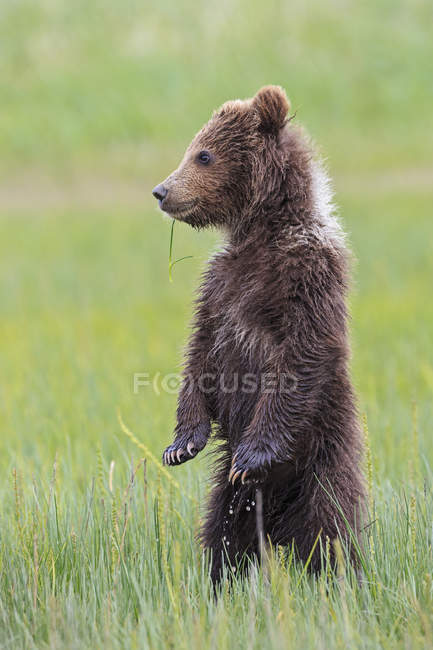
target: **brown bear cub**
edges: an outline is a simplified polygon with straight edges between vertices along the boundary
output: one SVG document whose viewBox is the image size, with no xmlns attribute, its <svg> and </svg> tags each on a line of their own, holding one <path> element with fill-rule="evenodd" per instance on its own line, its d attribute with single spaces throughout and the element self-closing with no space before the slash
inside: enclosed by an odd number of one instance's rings
<svg viewBox="0 0 433 650">
<path fill-rule="evenodd" d="M 311 564 L 314 571 L 321 568 L 325 540 L 341 537 L 354 547 L 352 533 L 359 533 L 364 489 L 360 469 L 361 438 L 348 366 L 349 351 L 347 325 L 348 254 L 341 228 L 334 214 L 329 180 L 303 134 L 288 120 L 289 102 L 281 87 L 270 86 L 262 88 L 253 99 L 226 102 L 192 140 L 178 169 L 152 191 L 161 209 L 173 218 L 197 228 L 212 226 L 221 228 L 227 237 L 223 249 L 211 258 L 203 277 L 179 398 L 174 442 L 164 451 L 163 460 L 166 465 L 178 465 L 196 456 L 205 446 L 211 434 L 211 423 L 222 444 L 218 446 L 219 460 L 201 536 L 205 548 L 211 551 L 213 581 L 219 581 L 224 564 L 234 566 L 258 553 L 255 493 L 259 484 L 263 497 L 263 533 L 272 544 L 293 546 L 297 558 L 306 561 L 318 537 Z"/>
</svg>

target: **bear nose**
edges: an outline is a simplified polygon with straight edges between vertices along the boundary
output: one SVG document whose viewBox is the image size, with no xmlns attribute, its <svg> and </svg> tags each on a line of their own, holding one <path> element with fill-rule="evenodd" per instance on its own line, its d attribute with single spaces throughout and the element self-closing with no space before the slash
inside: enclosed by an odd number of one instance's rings
<svg viewBox="0 0 433 650">
<path fill-rule="evenodd" d="M 161 201 L 167 196 L 168 191 L 164 186 L 163 184 L 158 184 L 152 191 L 153 196 L 158 200 Z"/>
</svg>

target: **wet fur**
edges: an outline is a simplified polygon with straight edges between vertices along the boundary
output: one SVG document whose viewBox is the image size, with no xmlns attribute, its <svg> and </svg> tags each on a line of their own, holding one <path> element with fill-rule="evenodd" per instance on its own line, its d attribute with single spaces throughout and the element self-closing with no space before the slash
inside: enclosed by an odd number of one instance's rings
<svg viewBox="0 0 433 650">
<path fill-rule="evenodd" d="M 224 248 L 208 262 L 197 302 L 193 331 L 186 354 L 185 376 L 196 381 L 186 381 L 179 395 L 175 440 L 169 450 L 179 451 L 181 463 L 205 447 L 213 422 L 217 437 L 223 442 L 218 451 L 220 456 L 201 536 L 203 546 L 212 552 L 212 580 L 219 580 L 223 562 L 235 563 L 258 552 L 255 522 L 254 485 L 227 481 L 235 453 L 237 465 L 252 479 L 260 481 L 263 494 L 264 531 L 273 544 L 294 545 L 298 558 L 305 562 L 320 531 L 322 540 L 348 536 L 345 518 L 354 531 L 359 531 L 362 513 L 363 491 L 360 464 L 361 443 L 355 401 L 348 368 L 349 354 L 346 299 L 348 287 L 348 254 L 340 227 L 334 215 L 329 181 L 303 133 L 287 120 L 288 102 L 281 88 L 264 88 L 253 100 L 230 102 L 222 107 L 194 139 L 180 167 L 166 181 L 180 205 L 193 195 L 195 207 L 181 219 L 195 227 L 222 226 L 228 236 Z M 294 375 L 297 384 L 289 394 L 276 390 L 264 395 L 259 388 L 249 395 L 240 390 L 222 391 L 213 383 L 205 393 L 196 384 L 207 372 L 224 379 L 226 387 L 236 375 L 260 377 L 265 373 Z M 214 152 L 219 166 L 202 171 L 193 167 L 193 154 L 202 147 Z M 311 566 L 316 571 L 321 566 L 320 545 L 313 555 Z M 329 495 L 330 491 L 339 503 L 343 516 Z M 188 443 L 192 444 L 190 456 L 183 453 Z"/>
</svg>

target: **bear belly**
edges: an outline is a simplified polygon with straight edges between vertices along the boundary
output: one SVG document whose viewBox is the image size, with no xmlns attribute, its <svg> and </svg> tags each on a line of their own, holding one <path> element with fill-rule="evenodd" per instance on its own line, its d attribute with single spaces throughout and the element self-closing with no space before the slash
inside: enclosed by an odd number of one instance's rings
<svg viewBox="0 0 433 650">
<path fill-rule="evenodd" d="M 214 378 L 213 407 L 214 418 L 219 426 L 219 437 L 230 442 L 231 446 L 236 446 L 249 423 L 253 415 L 255 406 L 262 390 L 263 372 L 263 351 L 254 332 L 243 330 L 235 326 L 228 327 L 227 320 L 216 333 L 215 342 L 212 353 L 213 361 L 212 365 L 215 370 Z"/>
</svg>

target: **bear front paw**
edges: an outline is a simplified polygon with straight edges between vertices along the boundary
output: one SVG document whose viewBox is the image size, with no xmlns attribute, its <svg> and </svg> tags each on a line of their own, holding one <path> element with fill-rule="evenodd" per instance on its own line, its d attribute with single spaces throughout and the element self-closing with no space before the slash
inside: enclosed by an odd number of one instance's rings
<svg viewBox="0 0 433 650">
<path fill-rule="evenodd" d="M 271 465 L 271 461 L 267 454 L 259 451 L 242 449 L 238 449 L 233 458 L 228 480 L 234 485 L 237 479 L 241 479 L 242 484 L 261 483 L 266 479 Z"/>
<path fill-rule="evenodd" d="M 175 466 L 183 463 L 195 457 L 205 446 L 210 434 L 210 423 L 201 423 L 193 430 L 188 429 L 186 430 L 178 429 L 175 441 L 171 445 L 167 447 L 163 454 L 162 459 L 164 465 Z"/>
</svg>

